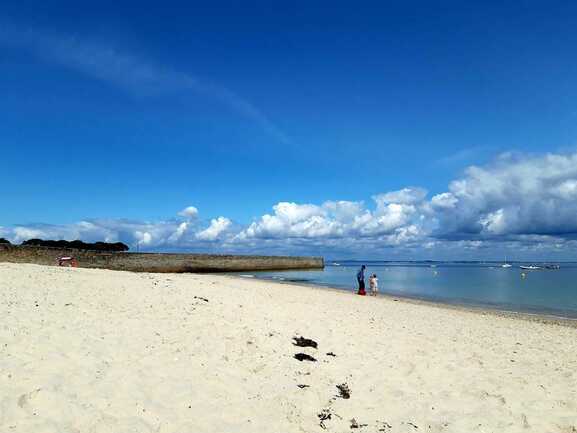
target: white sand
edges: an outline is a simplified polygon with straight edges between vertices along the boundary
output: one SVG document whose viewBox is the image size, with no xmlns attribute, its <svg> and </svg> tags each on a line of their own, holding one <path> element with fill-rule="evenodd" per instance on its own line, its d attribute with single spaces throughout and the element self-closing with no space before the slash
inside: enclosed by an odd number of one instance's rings
<svg viewBox="0 0 577 433">
<path fill-rule="evenodd" d="M 100 270 L 70 269 L 0 263 L 0 433 L 248 432 L 257 433 L 321 432 L 577 432 L 577 329 L 573 328 L 419 304 L 355 296 L 348 293 L 221 276 L 126 273 Z M 293 347 L 291 337 L 300 335 L 317 340 L 319 349 Z M 338 384 L 346 383 L 351 391 L 350 399 L 336 398 Z M 301 351 L 318 358 L 318 362 L 297 361 L 292 355 Z M 318 413 L 331 413 L 321 429 Z M 351 431 L 352 419 L 363 426 Z M 311 385 L 302 390 L 297 384 Z"/>
</svg>

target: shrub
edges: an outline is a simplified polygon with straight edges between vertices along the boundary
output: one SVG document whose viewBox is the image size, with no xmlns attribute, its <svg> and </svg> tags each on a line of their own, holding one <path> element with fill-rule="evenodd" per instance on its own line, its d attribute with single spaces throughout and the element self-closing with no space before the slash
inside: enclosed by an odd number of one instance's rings
<svg viewBox="0 0 577 433">
<path fill-rule="evenodd" d="M 52 240 L 30 239 L 23 242 L 22 245 L 27 246 L 35 246 L 59 248 L 69 248 L 81 250 L 88 250 L 112 252 L 121 252 L 128 251 L 129 247 L 125 244 L 120 242 L 112 243 L 100 242 L 90 243 L 86 243 L 80 240 L 69 241 L 63 240 Z"/>
</svg>

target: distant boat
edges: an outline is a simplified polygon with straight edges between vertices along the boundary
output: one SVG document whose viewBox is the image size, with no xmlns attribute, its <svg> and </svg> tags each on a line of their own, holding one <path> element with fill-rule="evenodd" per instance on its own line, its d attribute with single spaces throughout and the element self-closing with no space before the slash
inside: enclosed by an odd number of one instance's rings
<svg viewBox="0 0 577 433">
<path fill-rule="evenodd" d="M 537 270 L 542 269 L 542 268 L 538 266 L 532 265 L 527 266 L 521 265 L 520 268 L 524 270 Z"/>
<path fill-rule="evenodd" d="M 507 256 L 505 256 L 505 259 L 502 265 L 501 264 L 501 268 L 511 268 L 512 266 L 513 265 L 509 263 L 508 260 Z"/>
<path fill-rule="evenodd" d="M 544 267 L 549 270 L 556 270 L 560 269 L 560 265 L 556 264 L 546 264 Z"/>
<path fill-rule="evenodd" d="M 333 262 L 332 265 L 335 266 L 341 266 L 341 264 L 336 262 Z"/>
</svg>

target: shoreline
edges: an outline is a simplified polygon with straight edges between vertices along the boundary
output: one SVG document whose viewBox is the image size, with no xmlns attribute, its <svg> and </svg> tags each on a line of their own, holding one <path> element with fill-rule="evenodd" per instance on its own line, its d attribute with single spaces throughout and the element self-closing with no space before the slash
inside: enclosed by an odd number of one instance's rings
<svg viewBox="0 0 577 433">
<path fill-rule="evenodd" d="M 417 305 L 423 305 L 441 309 L 445 309 L 469 312 L 482 315 L 491 315 L 539 323 L 548 324 L 573 328 L 577 328 L 577 318 L 563 316 L 542 312 L 535 312 L 508 310 L 500 307 L 497 304 L 493 307 L 489 305 L 445 302 L 441 300 L 434 300 L 404 295 L 397 295 L 384 292 L 379 292 L 377 298 L 382 298 L 394 301 Z M 346 293 L 357 296 L 352 290 L 326 285 L 302 282 L 296 282 L 285 280 L 279 280 L 270 278 L 259 278 L 255 276 L 243 276 L 239 274 L 228 274 L 226 273 L 221 276 L 230 277 L 236 279 L 262 281 L 272 283 L 277 283 L 282 285 L 297 286 L 339 293 Z M 372 298 L 368 294 L 366 298 Z"/>
</svg>

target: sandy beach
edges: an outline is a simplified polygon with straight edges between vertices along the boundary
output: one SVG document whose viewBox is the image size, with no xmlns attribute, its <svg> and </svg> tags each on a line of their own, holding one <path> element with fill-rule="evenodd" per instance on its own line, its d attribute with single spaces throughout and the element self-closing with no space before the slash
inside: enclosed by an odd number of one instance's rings
<svg viewBox="0 0 577 433">
<path fill-rule="evenodd" d="M 249 432 L 268 433 L 311 432 L 577 432 L 577 328 L 387 298 L 358 297 L 349 293 L 218 275 L 176 274 L 152 274 L 0 263 L 0 433 L 124 433 Z M 318 347 L 297 347 L 292 337 L 312 338 Z M 300 353 L 311 358 L 300 361 L 293 356 Z"/>
</svg>

